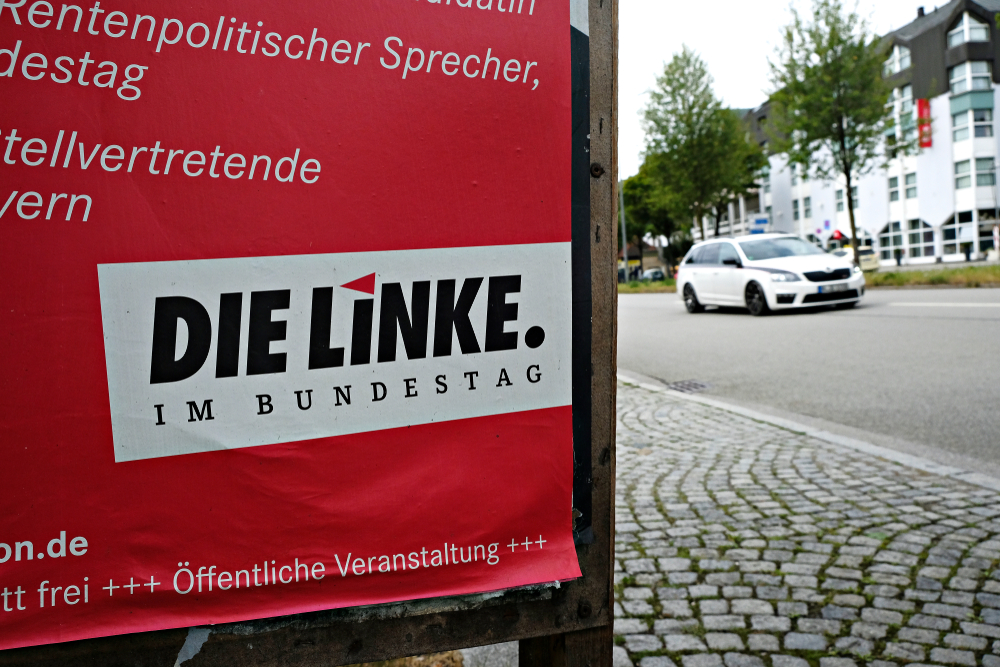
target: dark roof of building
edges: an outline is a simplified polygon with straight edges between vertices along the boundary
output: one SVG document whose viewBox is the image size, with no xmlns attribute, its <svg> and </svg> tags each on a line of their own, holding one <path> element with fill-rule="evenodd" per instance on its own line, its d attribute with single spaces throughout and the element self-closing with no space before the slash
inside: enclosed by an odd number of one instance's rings
<svg viewBox="0 0 1000 667">
<path fill-rule="evenodd" d="M 902 40 L 907 41 L 931 29 L 938 27 L 952 19 L 956 8 L 967 3 L 967 0 L 954 0 L 931 11 L 900 28 L 885 35 L 886 39 L 898 38 Z M 1000 0 L 974 0 L 971 4 L 975 4 L 990 12 L 1000 12 Z"/>
</svg>

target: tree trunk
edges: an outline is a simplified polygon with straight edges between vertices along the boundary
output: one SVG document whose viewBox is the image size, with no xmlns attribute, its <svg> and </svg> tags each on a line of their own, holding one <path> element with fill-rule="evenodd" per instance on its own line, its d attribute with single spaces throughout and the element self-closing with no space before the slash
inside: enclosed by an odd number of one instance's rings
<svg viewBox="0 0 1000 667">
<path fill-rule="evenodd" d="M 715 218 L 714 231 L 714 235 L 717 239 L 720 235 L 719 231 L 720 229 L 721 215 L 721 206 L 717 205 L 714 208 Z"/>
<path fill-rule="evenodd" d="M 860 249 L 856 226 L 854 210 L 854 203 L 852 193 L 852 186 L 851 175 L 849 171 L 845 173 L 846 185 L 846 195 L 848 206 L 849 217 L 852 241 L 852 246 L 854 250 L 854 264 L 860 267 Z"/>
<path fill-rule="evenodd" d="M 845 176 L 846 186 L 846 199 L 847 199 L 854 259 L 854 264 L 860 268 L 860 250 L 857 233 L 854 211 L 851 174 L 854 161 L 848 158 L 848 154 L 843 117 L 840 117 L 838 124 L 839 141 L 841 153 L 841 165 Z"/>
</svg>

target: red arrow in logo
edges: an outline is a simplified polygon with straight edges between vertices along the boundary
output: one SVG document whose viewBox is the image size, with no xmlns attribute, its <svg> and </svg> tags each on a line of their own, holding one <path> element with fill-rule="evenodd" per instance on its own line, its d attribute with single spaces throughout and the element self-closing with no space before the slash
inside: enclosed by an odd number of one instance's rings
<svg viewBox="0 0 1000 667">
<path fill-rule="evenodd" d="M 375 290 L 375 285 L 376 273 L 371 273 L 371 274 L 344 284 L 341 287 L 373 295 Z"/>
</svg>

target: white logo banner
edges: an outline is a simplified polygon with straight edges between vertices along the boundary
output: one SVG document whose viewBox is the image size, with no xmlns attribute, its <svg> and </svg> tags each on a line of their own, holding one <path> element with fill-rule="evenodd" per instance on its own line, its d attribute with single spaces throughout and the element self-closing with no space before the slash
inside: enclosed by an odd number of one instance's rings
<svg viewBox="0 0 1000 667">
<path fill-rule="evenodd" d="M 115 459 L 124 461 L 305 440 L 436 422 L 571 405 L 571 272 L 569 243 L 98 265 Z"/>
</svg>

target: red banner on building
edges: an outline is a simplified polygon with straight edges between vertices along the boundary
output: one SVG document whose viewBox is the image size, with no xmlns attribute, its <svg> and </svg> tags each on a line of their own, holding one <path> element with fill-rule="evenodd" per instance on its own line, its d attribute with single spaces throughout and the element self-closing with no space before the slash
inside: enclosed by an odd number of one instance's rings
<svg viewBox="0 0 1000 667">
<path fill-rule="evenodd" d="M 568 3 L 527 0 L 331 3 L 146 3 L 124 0 L 78 7 L 26 0 L 0 6 L 0 127 L 3 133 L 0 191 L 0 323 L 6 354 L 1 368 L 0 569 L 0 648 L 428 597 L 487 591 L 579 577 L 570 527 L 572 482 L 570 211 L 570 33 Z"/>
<path fill-rule="evenodd" d="M 919 144 L 921 148 L 929 148 L 933 146 L 932 137 L 932 126 L 930 104 L 928 99 L 917 99 L 917 120 L 919 136 Z"/>
</svg>

